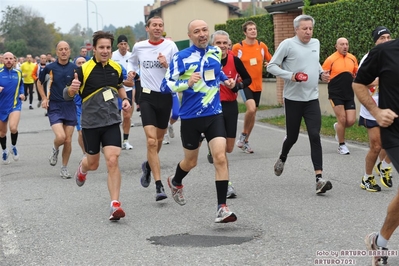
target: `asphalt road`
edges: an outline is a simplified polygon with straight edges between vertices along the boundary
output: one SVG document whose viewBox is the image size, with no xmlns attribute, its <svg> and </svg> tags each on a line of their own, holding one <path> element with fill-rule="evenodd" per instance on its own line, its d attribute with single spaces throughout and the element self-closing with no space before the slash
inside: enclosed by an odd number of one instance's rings
<svg viewBox="0 0 399 266">
<path fill-rule="evenodd" d="M 119 222 L 109 222 L 109 196 L 106 183 L 107 173 L 103 158 L 98 171 L 88 173 L 86 184 L 79 188 L 73 179 L 65 180 L 59 177 L 60 161 L 56 167 L 50 166 L 48 160 L 54 136 L 42 109 L 29 110 L 25 103 L 19 128 L 18 146 L 21 160 L 0 167 L 0 265 L 14 266 L 19 265 L 250 265 L 371 265 L 371 258 L 365 255 L 364 235 L 379 229 L 384 219 L 389 201 L 395 195 L 398 173 L 394 171 L 394 190 L 383 187 L 380 193 L 367 192 L 359 188 L 367 146 L 349 143 L 350 155 L 339 155 L 336 151 L 337 145 L 332 137 L 323 138 L 324 177 L 332 181 L 333 189 L 320 197 L 315 194 L 315 179 L 310 158 L 310 150 L 307 135 L 302 133 L 290 153 L 282 176 L 276 177 L 273 172 L 273 166 L 279 152 L 285 133 L 283 129 L 257 122 L 249 140 L 255 154 L 244 154 L 237 147 L 229 156 L 230 177 L 239 197 L 228 200 L 228 206 L 237 214 L 238 220 L 234 223 L 215 225 L 216 197 L 213 166 L 207 162 L 205 146 L 201 150 L 197 167 L 190 172 L 184 181 L 187 204 L 181 207 L 172 200 L 170 190 L 166 190 L 169 198 L 161 202 L 155 202 L 155 187 L 153 181 L 149 188 L 142 188 L 139 181 L 141 174 L 140 165 L 146 157 L 145 135 L 141 126 L 131 127 L 130 142 L 135 149 L 122 152 L 120 159 L 122 178 L 121 202 L 127 216 Z M 160 154 L 162 178 L 166 187 L 166 177 L 174 173 L 176 165 L 183 156 L 179 133 L 180 121 L 175 126 L 176 137 L 163 147 Z M 74 173 L 81 158 L 76 132 L 68 170 Z M 395 233 L 389 244 L 390 249 L 397 250 L 399 242 Z M 259 112 L 259 117 L 282 113 L 281 109 Z M 399 257 L 390 257 L 390 265 L 399 265 Z M 237 127 L 242 130 L 243 118 L 241 114 Z M 132 122 L 139 123 L 140 119 L 135 112 Z M 326 259 L 335 258 L 334 264 Z"/>
</svg>

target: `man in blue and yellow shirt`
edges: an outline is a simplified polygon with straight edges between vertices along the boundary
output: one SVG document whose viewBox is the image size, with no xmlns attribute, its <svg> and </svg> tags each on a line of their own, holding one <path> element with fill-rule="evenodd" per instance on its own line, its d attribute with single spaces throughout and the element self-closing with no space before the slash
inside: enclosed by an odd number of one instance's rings
<svg viewBox="0 0 399 266">
<path fill-rule="evenodd" d="M 22 75 L 21 71 L 14 69 L 15 60 L 13 53 L 7 52 L 3 55 L 4 59 L 4 64 L 3 68 L 0 68 L 0 142 L 2 149 L 2 161 L 5 165 L 9 163 L 9 152 L 6 146 L 7 138 L 6 140 L 7 129 L 7 125 L 9 125 L 11 136 L 11 153 L 15 162 L 19 159 L 19 155 L 16 146 L 18 135 L 18 127 L 22 105 L 22 101 L 25 99 L 24 90 L 24 86 L 22 80 Z"/>
</svg>

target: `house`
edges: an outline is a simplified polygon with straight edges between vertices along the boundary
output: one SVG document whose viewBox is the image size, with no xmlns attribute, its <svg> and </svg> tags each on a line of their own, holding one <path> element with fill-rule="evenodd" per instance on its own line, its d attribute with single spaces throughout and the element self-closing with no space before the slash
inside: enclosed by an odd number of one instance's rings
<svg viewBox="0 0 399 266">
<path fill-rule="evenodd" d="M 241 16 L 241 12 L 250 6 L 252 2 L 243 2 L 240 0 L 234 3 L 229 2 L 229 3 L 217 0 L 172 0 L 166 1 L 158 0 L 154 0 L 154 4 L 145 6 L 144 11 L 145 21 L 154 16 L 158 16 L 164 19 L 166 36 L 171 38 L 175 42 L 183 41 L 188 39 L 187 32 L 188 23 L 194 19 L 202 19 L 208 23 L 209 28 L 212 34 L 215 24 L 225 24 L 227 20 L 237 18 Z M 264 7 L 265 3 L 261 1 L 257 0 L 254 2 L 260 7 Z"/>
</svg>

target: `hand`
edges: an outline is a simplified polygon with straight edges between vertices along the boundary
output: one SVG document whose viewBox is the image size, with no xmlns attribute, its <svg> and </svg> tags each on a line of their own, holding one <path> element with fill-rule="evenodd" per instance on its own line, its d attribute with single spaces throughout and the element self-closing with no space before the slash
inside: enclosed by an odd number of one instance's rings
<svg viewBox="0 0 399 266">
<path fill-rule="evenodd" d="M 375 118 L 378 124 L 382 127 L 387 127 L 391 125 L 393 123 L 395 118 L 398 118 L 398 115 L 390 109 L 382 109 L 378 108 L 377 111 L 372 113 L 372 114 Z"/>
<path fill-rule="evenodd" d="M 268 66 L 269 62 L 265 61 L 264 62 L 264 67 L 266 68 Z"/>
<path fill-rule="evenodd" d="M 296 82 L 298 82 L 307 81 L 308 79 L 308 75 L 306 73 L 302 72 L 296 72 L 294 78 Z"/>
<path fill-rule="evenodd" d="M 168 68 L 168 64 L 164 55 L 161 54 L 163 53 L 159 53 L 159 55 L 158 55 L 157 59 L 164 68 Z"/>
<path fill-rule="evenodd" d="M 128 111 L 131 107 L 129 100 L 126 99 L 122 101 L 122 108 L 124 111 Z"/>
<path fill-rule="evenodd" d="M 132 71 L 129 71 L 128 76 L 127 78 L 133 80 L 135 77 L 136 76 L 136 72 Z"/>
<path fill-rule="evenodd" d="M 324 82 L 328 82 L 330 78 L 330 76 L 329 71 L 323 71 L 320 76 L 321 80 Z"/>
<path fill-rule="evenodd" d="M 22 101 L 26 100 L 25 99 L 25 95 L 24 94 L 20 94 L 19 97 L 21 100 Z M 0 88 L 1 88 L 1 87 L 0 86 Z M 0 92 L 1 92 L 1 91 L 0 90 Z"/>
<path fill-rule="evenodd" d="M 230 78 L 228 80 L 224 81 L 225 86 L 230 89 L 233 89 L 235 87 L 236 83 L 234 79 Z"/>
<path fill-rule="evenodd" d="M 78 78 L 78 74 L 76 73 L 74 73 L 74 79 L 72 81 L 71 85 L 69 87 L 69 91 L 73 93 L 71 94 L 76 94 L 78 91 L 80 87 L 81 83 Z"/>
<path fill-rule="evenodd" d="M 49 102 L 47 98 L 42 98 L 42 100 L 41 104 L 42 108 L 47 109 L 49 105 Z"/>
<path fill-rule="evenodd" d="M 193 87 L 194 84 L 198 82 L 201 78 L 201 76 L 199 72 L 196 72 L 192 74 L 189 79 L 188 82 L 189 87 Z"/>
<path fill-rule="evenodd" d="M 0 86 L 0 94 L 4 88 L 5 87 Z"/>
</svg>

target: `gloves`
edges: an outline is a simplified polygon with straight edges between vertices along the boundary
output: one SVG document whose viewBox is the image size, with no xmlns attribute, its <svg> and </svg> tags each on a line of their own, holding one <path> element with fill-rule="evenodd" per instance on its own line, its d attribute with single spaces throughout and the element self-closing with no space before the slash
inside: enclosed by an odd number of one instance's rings
<svg viewBox="0 0 399 266">
<path fill-rule="evenodd" d="M 295 80 L 298 82 L 307 81 L 308 79 L 308 75 L 306 73 L 302 72 L 297 72 L 295 75 Z"/>
</svg>

